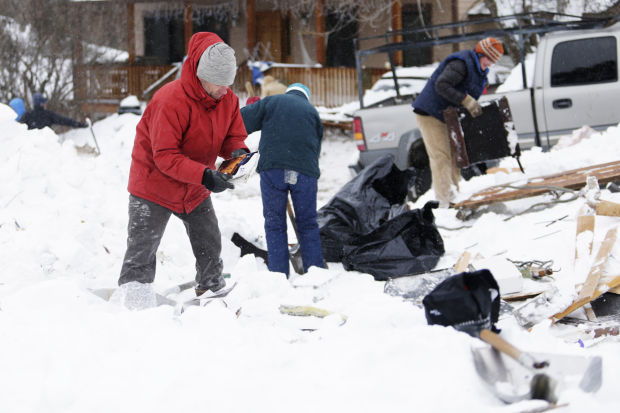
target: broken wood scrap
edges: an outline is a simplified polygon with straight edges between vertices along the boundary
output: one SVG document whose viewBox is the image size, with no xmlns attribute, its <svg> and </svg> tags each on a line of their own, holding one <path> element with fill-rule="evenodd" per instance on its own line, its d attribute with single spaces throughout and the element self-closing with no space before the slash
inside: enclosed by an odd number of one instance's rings
<svg viewBox="0 0 620 413">
<path fill-rule="evenodd" d="M 617 275 L 613 276 L 606 276 L 601 279 L 598 285 L 595 290 L 590 297 L 584 298 L 579 298 L 564 310 L 556 314 L 551 317 L 552 322 L 555 323 L 564 317 L 588 303 L 599 297 L 610 289 L 615 287 L 620 286 L 620 276 Z"/>
<path fill-rule="evenodd" d="M 543 288 L 542 289 L 533 291 L 524 291 L 516 293 L 511 294 L 501 295 L 502 300 L 510 302 L 516 301 L 520 301 L 535 297 L 543 293 L 548 289 Z"/>
<path fill-rule="evenodd" d="M 586 316 L 589 321 L 596 321 L 597 319 L 596 315 L 592 307 L 591 303 L 588 303 L 583 306 Z"/>
<path fill-rule="evenodd" d="M 610 289 L 620 284 L 613 284 L 615 280 L 609 280 L 613 285 L 605 282 L 601 283 L 601 277 L 612 249 L 616 241 L 617 233 L 617 226 L 608 231 L 597 253 L 597 255 L 591 267 L 585 282 L 579 292 L 577 299 L 569 306 L 565 310 L 556 314 L 551 318 L 555 322 L 573 311 L 586 305 Z M 593 312 L 590 307 L 590 312 L 586 307 L 586 314 L 590 320 L 595 319 Z"/>
<path fill-rule="evenodd" d="M 458 273 L 464 272 L 467 269 L 471 259 L 471 255 L 468 251 L 464 251 L 459 258 L 456 263 L 454 267 L 455 272 Z"/>
<path fill-rule="evenodd" d="M 558 322 L 564 325 L 574 327 L 562 331 L 557 337 L 562 339 L 566 342 L 576 343 L 583 347 L 590 347 L 611 338 L 617 340 L 620 335 L 620 321 L 617 316 L 611 317 L 600 317 L 595 321 L 591 321 L 580 318 L 566 316 Z"/>
<path fill-rule="evenodd" d="M 597 215 L 603 216 L 607 216 L 620 217 L 620 204 L 609 201 L 599 201 L 596 205 L 595 210 Z"/>
</svg>

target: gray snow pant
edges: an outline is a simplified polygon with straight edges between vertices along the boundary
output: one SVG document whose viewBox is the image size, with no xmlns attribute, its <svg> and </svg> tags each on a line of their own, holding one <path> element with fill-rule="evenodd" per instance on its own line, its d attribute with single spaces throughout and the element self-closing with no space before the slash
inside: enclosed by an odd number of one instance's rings
<svg viewBox="0 0 620 413">
<path fill-rule="evenodd" d="M 222 274 L 223 264 L 220 257 L 221 249 L 221 236 L 216 217 L 210 197 L 204 201 L 190 213 L 177 213 L 155 203 L 135 196 L 129 195 L 129 214 L 127 248 L 118 282 L 119 286 L 132 281 L 137 281 L 143 283 L 152 283 L 155 277 L 156 265 L 156 253 L 171 214 L 173 214 L 182 220 L 186 229 L 196 261 L 196 281 L 201 289 L 216 289 L 225 283 Z"/>
</svg>

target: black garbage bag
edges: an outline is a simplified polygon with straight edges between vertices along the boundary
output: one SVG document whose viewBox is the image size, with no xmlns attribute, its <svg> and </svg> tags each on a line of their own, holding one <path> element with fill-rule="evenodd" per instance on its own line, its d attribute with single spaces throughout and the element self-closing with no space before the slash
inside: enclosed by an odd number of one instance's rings
<svg viewBox="0 0 620 413">
<path fill-rule="evenodd" d="M 454 275 L 443 281 L 423 299 L 423 303 L 428 324 L 437 324 L 445 326 L 451 326 L 476 337 L 481 329 L 490 329 L 495 332 L 499 332 L 495 325 L 498 320 L 500 308 L 500 292 L 497 282 L 489 270 L 485 269 L 473 272 L 466 272 Z"/>
<path fill-rule="evenodd" d="M 410 274 L 427 272 L 434 268 L 440 258 L 445 252 L 443 242 L 435 224 L 432 210 L 438 206 L 437 201 L 430 201 L 423 208 L 405 212 L 398 216 L 383 223 L 374 230 L 362 236 L 351 239 L 344 245 L 342 262 L 345 270 L 354 270 L 371 274 L 379 281 Z"/>
<path fill-rule="evenodd" d="M 415 180 L 415 169 L 402 171 L 395 166 L 393 155 L 385 155 L 374 162 L 341 188 L 339 192 L 324 206 L 318 212 L 318 222 L 324 258 L 330 262 L 340 262 L 342 258 L 344 245 L 351 240 L 373 231 L 379 226 L 390 219 L 401 214 L 407 210 L 406 201 L 408 190 Z"/>
</svg>

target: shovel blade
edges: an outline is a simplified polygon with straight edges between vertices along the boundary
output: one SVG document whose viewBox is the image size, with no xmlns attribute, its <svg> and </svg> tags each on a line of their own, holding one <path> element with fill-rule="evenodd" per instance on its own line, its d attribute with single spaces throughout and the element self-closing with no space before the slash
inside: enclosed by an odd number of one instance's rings
<svg viewBox="0 0 620 413">
<path fill-rule="evenodd" d="M 476 371 L 493 393 L 501 400 L 509 404 L 514 403 L 531 398 L 530 385 L 527 375 L 519 374 L 519 371 L 512 370 L 506 366 L 501 353 L 491 347 L 476 347 L 472 349 L 472 354 Z"/>
<path fill-rule="evenodd" d="M 585 356 L 542 353 L 528 353 L 536 360 L 543 360 L 549 363 L 548 367 L 538 370 L 525 368 L 521 364 L 490 347 L 472 347 L 472 353 L 476 370 L 479 375 L 491 388 L 498 398 L 507 403 L 512 403 L 531 398 L 531 384 L 535 374 L 542 373 L 548 375 L 554 380 L 557 386 L 554 391 L 558 394 L 563 390 L 571 388 L 578 388 L 585 392 L 592 393 L 597 391 L 602 386 L 602 360 L 600 356 L 585 357 Z"/>
<path fill-rule="evenodd" d="M 303 263 L 300 246 L 299 244 L 295 244 L 295 245 L 289 248 L 289 253 L 290 261 L 293 267 L 294 271 L 298 274 L 303 274 L 304 272 Z"/>
</svg>

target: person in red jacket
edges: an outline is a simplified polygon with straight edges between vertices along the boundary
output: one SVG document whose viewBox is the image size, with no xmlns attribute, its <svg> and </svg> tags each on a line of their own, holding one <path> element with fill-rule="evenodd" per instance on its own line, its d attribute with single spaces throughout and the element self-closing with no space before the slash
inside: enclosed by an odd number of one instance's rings
<svg viewBox="0 0 620 413">
<path fill-rule="evenodd" d="M 137 308 L 153 305 L 152 301 L 143 304 L 139 300 L 153 300 L 152 288 L 156 267 L 156 252 L 170 216 L 174 214 L 183 221 L 196 259 L 196 294 L 200 295 L 208 290 L 216 291 L 226 286 L 222 275 L 221 238 L 217 220 L 209 194 L 234 188 L 229 175 L 218 172 L 214 166 L 218 156 L 227 159 L 249 152 L 244 142 L 247 134 L 239 109 L 238 97 L 227 87 L 233 83 L 236 72 L 235 52 L 214 33 L 198 32 L 190 39 L 188 55 L 183 65 L 181 77 L 165 85 L 153 96 L 137 126 L 130 170 L 128 190 L 130 194 L 127 249 L 118 283 L 125 291 L 125 305 Z"/>
</svg>

